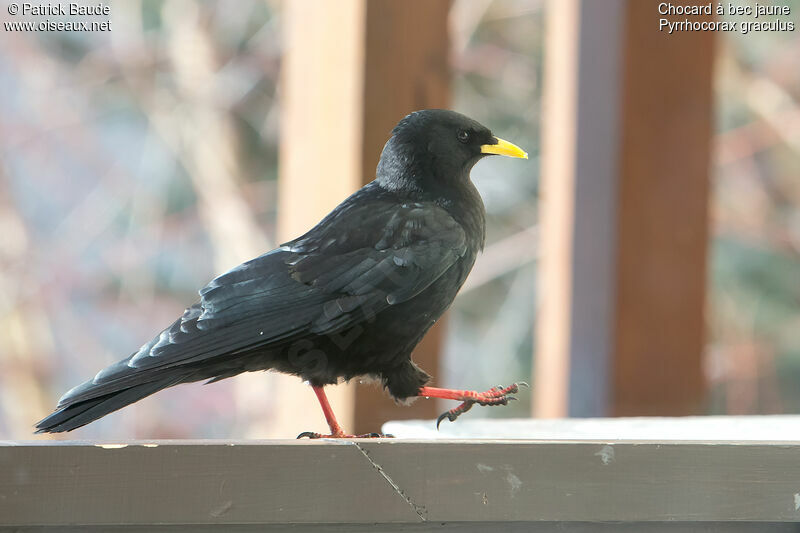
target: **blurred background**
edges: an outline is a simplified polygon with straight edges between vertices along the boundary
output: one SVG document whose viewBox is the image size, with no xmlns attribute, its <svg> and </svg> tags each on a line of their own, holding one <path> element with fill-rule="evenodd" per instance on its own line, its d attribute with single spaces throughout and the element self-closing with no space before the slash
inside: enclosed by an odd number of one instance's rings
<svg viewBox="0 0 800 533">
<path fill-rule="evenodd" d="M 30 439 L 33 424 L 52 410 L 61 394 L 148 341 L 198 298 L 196 291 L 216 275 L 305 231 L 358 186 L 371 180 L 381 147 L 395 122 L 414 109 L 446 106 L 473 117 L 532 154 L 528 162 L 495 158 L 480 163 L 471 174 L 487 206 L 488 244 L 455 304 L 414 354 L 438 385 L 481 390 L 522 379 L 535 386 L 507 409 L 473 409 L 466 417 L 490 417 L 800 413 L 800 68 L 799 32 L 659 34 L 657 2 L 496 0 L 326 2 L 133 0 L 111 5 L 111 32 L 1 32 L 0 65 L 0 439 Z M 310 390 L 295 378 L 257 373 L 206 386 L 195 384 L 171 388 L 75 432 L 70 438 L 282 438 L 326 427 Z M 397 407 L 372 385 L 353 383 L 338 387 L 333 400 L 347 428 L 372 432 L 388 418 L 433 417 L 451 405 L 420 400 L 411 408 Z M 800 3 L 787 1 L 797 26 Z M 3 1 L 2 21 L 25 19 L 9 16 Z"/>
</svg>

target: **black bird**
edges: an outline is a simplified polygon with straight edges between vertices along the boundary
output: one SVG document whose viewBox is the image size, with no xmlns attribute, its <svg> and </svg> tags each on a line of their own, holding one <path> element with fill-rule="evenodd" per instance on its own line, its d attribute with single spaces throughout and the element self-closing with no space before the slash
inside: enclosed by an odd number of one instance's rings
<svg viewBox="0 0 800 533">
<path fill-rule="evenodd" d="M 306 234 L 212 279 L 200 292 L 200 301 L 185 310 L 180 318 L 132 355 L 100 371 L 94 378 L 72 389 L 60 399 L 56 411 L 36 424 L 37 432 L 60 432 L 73 430 L 158 391 L 177 384 L 205 380 L 215 382 L 247 371 L 274 370 L 298 376 L 312 384 L 330 427 L 330 434 L 302 433 L 309 437 L 350 437 L 339 427 L 322 387 L 363 375 L 377 378 L 398 402 L 419 396 L 452 399 L 463 403 L 439 417 L 453 420 L 473 405 L 504 405 L 519 386 L 498 387 L 482 393 L 427 387 L 430 377 L 411 360 L 411 351 L 447 308 L 466 279 L 485 240 L 485 208 L 469 176 L 472 166 L 489 153 L 527 159 L 527 154 L 517 146 L 493 136 L 487 128 L 465 116 L 449 110 L 423 110 L 409 114 L 396 125 L 381 154 L 375 179 L 349 197 Z"/>
</svg>

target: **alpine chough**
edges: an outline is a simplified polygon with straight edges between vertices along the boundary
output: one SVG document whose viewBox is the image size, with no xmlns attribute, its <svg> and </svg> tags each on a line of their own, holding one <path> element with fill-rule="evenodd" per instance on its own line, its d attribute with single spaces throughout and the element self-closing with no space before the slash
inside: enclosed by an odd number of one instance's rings
<svg viewBox="0 0 800 533">
<path fill-rule="evenodd" d="M 330 428 L 330 434 L 304 433 L 308 437 L 348 437 L 337 422 L 322 387 L 359 376 L 376 377 L 398 402 L 419 396 L 458 400 L 462 404 L 439 417 L 453 420 L 473 405 L 503 405 L 518 388 L 517 384 L 482 392 L 443 389 L 426 386 L 431 378 L 411 360 L 412 350 L 447 308 L 466 279 L 485 240 L 485 211 L 480 195 L 470 180 L 470 170 L 482 157 L 494 154 L 527 159 L 524 150 L 493 135 L 488 128 L 465 116 L 449 110 L 423 110 L 409 114 L 397 124 L 381 155 L 374 180 L 347 198 L 308 233 L 220 275 L 199 291 L 201 301 L 187 308 L 180 318 L 128 357 L 101 370 L 95 377 L 65 393 L 55 411 L 36 425 L 38 432 L 61 432 L 73 430 L 165 388 L 182 383 L 204 380 L 215 382 L 247 371 L 272 370 L 295 375 L 310 383 L 319 400 Z"/>
</svg>

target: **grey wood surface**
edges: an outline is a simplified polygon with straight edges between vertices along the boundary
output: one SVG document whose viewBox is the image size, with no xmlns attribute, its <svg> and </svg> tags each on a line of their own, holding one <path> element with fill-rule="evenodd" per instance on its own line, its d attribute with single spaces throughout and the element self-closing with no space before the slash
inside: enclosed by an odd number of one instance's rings
<svg viewBox="0 0 800 533">
<path fill-rule="evenodd" d="M 37 526 L 144 526 L 228 526 L 299 524 L 368 528 L 380 523 L 419 524 L 423 531 L 456 523 L 536 523 L 547 531 L 545 522 L 570 522 L 580 531 L 580 522 L 710 522 L 740 521 L 772 523 L 797 521 L 800 517 L 800 442 L 739 442 L 479 441 L 412 441 L 388 440 L 359 441 L 139 442 L 116 446 L 82 442 L 42 443 L 0 443 L 0 526 L 32 527 Z"/>
<path fill-rule="evenodd" d="M 733 522 L 632 522 L 628 523 L 612 522 L 454 522 L 425 522 L 417 524 L 400 523 L 346 524 L 283 524 L 251 525 L 220 524 L 100 526 L 31 526 L 0 528 L 0 533 L 189 533 L 252 533 L 269 532 L 310 533 L 322 531 L 336 533 L 376 532 L 387 533 L 411 532 L 416 533 L 432 532 L 485 533 L 492 531 L 501 531 L 505 533 L 798 533 L 800 525 L 791 523 Z"/>
</svg>

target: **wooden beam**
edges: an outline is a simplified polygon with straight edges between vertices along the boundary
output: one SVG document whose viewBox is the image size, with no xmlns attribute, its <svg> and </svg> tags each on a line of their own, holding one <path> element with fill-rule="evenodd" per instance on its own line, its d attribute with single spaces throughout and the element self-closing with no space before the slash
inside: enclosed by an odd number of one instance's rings
<svg viewBox="0 0 800 533">
<path fill-rule="evenodd" d="M 541 202 L 541 252 L 539 282 L 540 305 L 535 359 L 533 413 L 539 417 L 598 416 L 605 414 L 608 402 L 614 304 L 614 271 L 619 92 L 621 41 L 619 34 L 624 5 L 622 1 L 557 0 L 548 4 L 547 51 L 545 70 Z"/>
<path fill-rule="evenodd" d="M 337 2 L 318 0 L 310 2 L 289 2 L 285 3 L 286 49 L 282 73 L 282 111 L 278 215 L 278 227 L 281 243 L 307 231 L 339 203 L 362 185 L 361 161 L 363 104 L 361 96 L 363 79 L 364 45 L 363 30 L 365 7 L 364 0 L 344 0 Z M 246 385 L 251 392 L 260 388 L 269 393 L 260 399 L 252 393 L 245 396 L 245 401 L 252 403 L 260 402 L 268 413 L 253 436 L 264 437 L 290 437 L 304 431 L 325 431 L 327 427 L 314 393 L 295 377 L 278 374 L 259 374 Z M 328 387 L 328 396 L 340 421 L 348 431 L 353 425 L 353 387 Z"/>
<path fill-rule="evenodd" d="M 447 28 L 448 0 L 398 2 L 387 0 L 329 2 L 322 0 L 310 3 L 287 3 L 288 40 L 283 83 L 283 135 L 279 192 L 279 228 L 283 239 L 293 238 L 308 229 L 354 190 L 373 179 L 380 153 L 395 124 L 409 112 L 423 108 L 449 106 L 449 84 Z M 369 385 L 330 387 L 331 402 L 346 429 L 361 433 L 378 431 L 382 423 L 391 418 L 434 416 L 437 412 L 435 402 L 418 402 L 410 408 L 398 408 L 380 388 Z M 279 414 L 266 424 L 261 435 L 286 436 L 324 424 L 312 394 L 294 378 L 275 377 L 269 387 L 276 393 L 294 399 L 284 405 L 273 405 Z M 416 361 L 434 376 L 438 371 L 438 355 L 441 342 L 441 326 L 435 326 L 413 354 Z"/>
<path fill-rule="evenodd" d="M 671 35 L 656 30 L 658 1 L 628 1 L 625 20 L 625 64 L 620 162 L 616 291 L 615 354 L 612 413 L 616 415 L 680 415 L 702 412 L 705 388 L 703 373 L 705 284 L 708 231 L 710 144 L 713 120 L 712 96 L 714 32 L 678 32 Z"/>
<path fill-rule="evenodd" d="M 366 8 L 363 0 L 347 0 L 332 3 L 325 0 L 316 0 L 309 3 L 286 2 L 287 48 L 282 69 L 282 109 L 279 194 L 279 231 L 286 240 L 306 231 L 349 195 L 363 185 L 361 157 L 364 131 L 363 127 L 364 23 Z"/>
<path fill-rule="evenodd" d="M 707 223 L 709 144 L 711 130 L 712 32 L 681 32 L 671 35 L 658 31 L 658 4 L 655 0 L 596 2 L 585 0 L 564 0 L 550 4 L 543 132 L 541 306 L 537 338 L 534 411 L 538 416 L 673 415 L 696 413 L 701 408 L 704 388 L 702 370 Z"/>
<path fill-rule="evenodd" d="M 399 2 L 395 0 L 370 0 L 366 6 L 366 52 L 364 65 L 362 174 L 365 182 L 373 179 L 381 150 L 395 124 L 409 112 L 426 108 L 448 108 L 450 100 L 450 75 L 448 63 L 449 46 L 447 21 L 450 4 L 449 0 L 415 0 Z M 355 432 L 360 433 L 377 431 L 385 421 L 392 419 L 429 418 L 438 415 L 436 401 L 417 401 L 409 407 L 397 406 L 380 388 L 373 386 L 361 386 L 356 389 L 355 414 Z M 443 335 L 443 320 L 439 320 L 414 351 L 413 358 L 423 368 L 435 377 L 439 371 L 439 356 Z"/>
<path fill-rule="evenodd" d="M 649 529 L 619 527 L 634 522 L 726 521 L 797 522 L 800 442 L 658 442 L 599 440 L 578 442 L 521 440 L 409 441 L 387 439 L 378 441 L 199 441 L 132 442 L 108 445 L 76 442 L 42 446 L 29 443 L 0 443 L 0 528 L 5 532 L 47 526 L 83 531 L 80 526 L 96 526 L 101 531 L 173 531 L 170 527 L 185 526 L 177 531 L 243 531 L 242 525 L 273 525 L 279 530 L 306 531 L 315 526 L 324 531 L 354 531 L 348 524 L 359 524 L 359 531 L 384 531 L 383 524 L 405 524 L 405 530 L 429 531 L 454 521 L 462 526 L 447 531 L 476 531 L 475 522 L 493 523 L 503 531 L 597 531 L 597 525 L 584 522 L 620 522 L 603 531 L 645 531 Z M 562 522 L 561 526 L 538 530 L 530 527 L 545 521 Z M 702 531 L 721 531 L 703 524 Z"/>
</svg>

